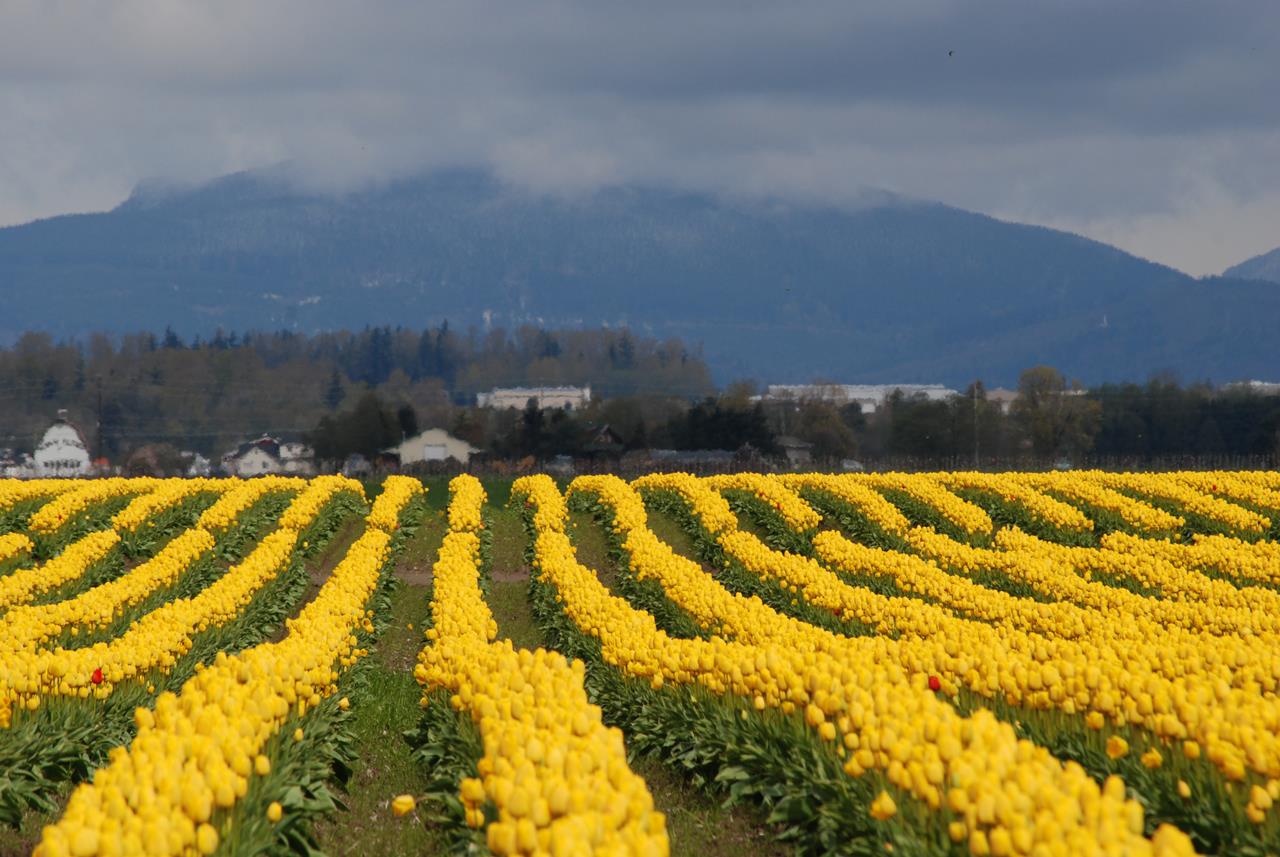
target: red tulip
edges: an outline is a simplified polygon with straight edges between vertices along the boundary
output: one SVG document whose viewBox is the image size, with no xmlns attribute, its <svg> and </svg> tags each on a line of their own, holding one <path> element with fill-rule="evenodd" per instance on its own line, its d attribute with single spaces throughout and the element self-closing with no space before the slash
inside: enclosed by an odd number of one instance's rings
<svg viewBox="0 0 1280 857">
<path fill-rule="evenodd" d="M 95 668 L 94 672 L 92 673 L 91 680 L 93 684 L 98 685 L 102 683 L 104 679 L 102 668 Z"/>
<path fill-rule="evenodd" d="M 928 681 L 928 685 L 931 691 L 939 691 L 941 688 L 941 683 L 939 677 L 935 675 L 930 675 Z"/>
</svg>

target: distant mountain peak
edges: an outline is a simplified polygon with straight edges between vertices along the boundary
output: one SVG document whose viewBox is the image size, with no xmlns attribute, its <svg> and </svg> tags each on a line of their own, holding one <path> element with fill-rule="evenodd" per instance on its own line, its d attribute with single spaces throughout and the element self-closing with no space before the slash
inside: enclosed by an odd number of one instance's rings
<svg viewBox="0 0 1280 857">
<path fill-rule="evenodd" d="M 1280 283 L 1280 246 L 1268 252 L 1251 258 L 1224 271 L 1223 276 Z"/>
<path fill-rule="evenodd" d="M 199 185 L 167 178 L 149 177 L 137 182 L 127 198 L 112 210 L 131 210 L 152 208 L 176 197 L 190 192 Z"/>
<path fill-rule="evenodd" d="M 264 198 L 278 198 L 282 196 L 306 196 L 300 178 L 291 162 L 282 162 L 274 165 L 219 176 L 205 181 L 193 181 L 158 177 L 146 178 L 138 182 L 128 197 L 116 209 L 124 211 L 150 209 L 179 202 L 200 201 L 204 202 L 217 201 L 228 204 L 250 204 Z"/>
</svg>

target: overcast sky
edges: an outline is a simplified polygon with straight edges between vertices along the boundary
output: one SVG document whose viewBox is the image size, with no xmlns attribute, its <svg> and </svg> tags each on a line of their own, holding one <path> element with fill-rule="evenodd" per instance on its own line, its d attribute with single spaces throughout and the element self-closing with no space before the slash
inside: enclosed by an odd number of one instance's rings
<svg viewBox="0 0 1280 857">
<path fill-rule="evenodd" d="M 1280 1 L 1125 2 L 1121 0 L 907 0 L 562 2 L 261 0 L 92 2 L 3 0 L 0 4 L 0 224 L 112 207 L 142 178 L 199 179 L 289 160 L 312 182 L 337 189 L 447 164 L 488 165 L 513 182 L 567 194 L 631 179 L 726 192 L 855 201 L 861 188 L 877 187 L 1018 220 L 1072 229 L 1194 274 L 1211 273 L 1280 244 Z"/>
</svg>

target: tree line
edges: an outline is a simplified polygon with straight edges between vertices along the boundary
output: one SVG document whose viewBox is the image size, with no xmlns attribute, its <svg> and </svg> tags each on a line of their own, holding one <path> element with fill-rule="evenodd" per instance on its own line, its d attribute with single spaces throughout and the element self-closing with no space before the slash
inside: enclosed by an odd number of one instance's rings
<svg viewBox="0 0 1280 857">
<path fill-rule="evenodd" d="M 28 453 L 60 408 L 84 431 L 93 454 L 121 464 L 140 449 L 160 445 L 203 453 L 213 459 L 244 441 L 265 433 L 311 442 L 323 459 L 339 460 L 356 451 L 370 457 L 423 428 L 442 427 L 497 459 L 616 456 L 643 448 L 751 450 L 765 457 L 782 455 L 779 437 L 806 442 L 817 465 L 836 466 L 848 459 L 911 466 L 998 466 L 1115 460 L 1133 465 L 1174 459 L 1280 455 L 1280 396 L 1263 395 L 1247 386 L 1184 385 L 1169 376 L 1087 389 L 1046 365 L 1023 371 L 1013 405 L 992 401 L 981 381 L 945 400 L 894 394 L 868 414 L 857 405 L 819 399 L 769 400 L 748 380 L 716 388 L 699 349 L 676 339 L 659 340 L 623 330 L 550 331 L 531 327 L 459 334 L 445 324 L 417 331 L 387 327 L 306 335 L 287 331 L 223 334 L 187 342 L 172 332 L 56 342 L 46 334 L 31 332 L 0 352 L 0 447 Z M 477 408 L 473 395 L 496 386 L 591 385 L 594 400 L 583 410 Z"/>
<path fill-rule="evenodd" d="M 233 333 L 186 341 L 172 331 L 119 336 L 95 334 L 84 340 L 56 341 L 46 333 L 28 333 L 0 351 L 0 448 L 29 453 L 60 408 L 81 428 L 94 455 L 120 461 L 145 444 L 165 444 L 214 456 L 263 433 L 301 439 L 315 432 L 321 420 L 353 407 L 366 392 L 373 392 L 396 414 L 407 408 L 423 426 L 452 426 L 471 406 L 475 393 L 501 386 L 589 385 L 597 396 L 687 398 L 715 391 L 701 350 L 676 339 L 654 339 L 622 329 L 548 331 L 532 327 L 459 333 L 445 323 L 422 330 L 380 327 L 306 335 L 289 331 Z"/>
<path fill-rule="evenodd" d="M 457 412 L 450 431 L 496 458 L 615 457 L 631 450 L 651 449 L 752 451 L 764 457 L 781 458 L 780 438 L 805 441 L 816 466 L 837 467 L 851 458 L 867 466 L 938 467 L 1080 466 L 1103 460 L 1128 466 L 1188 459 L 1211 460 L 1225 456 L 1261 459 L 1280 457 L 1280 396 L 1264 395 L 1243 386 L 1181 385 L 1166 375 L 1142 384 L 1107 385 L 1091 389 L 1070 382 L 1052 367 L 1038 366 L 1022 372 L 1013 402 L 994 402 L 980 381 L 961 393 L 941 400 L 895 392 L 869 414 L 856 405 L 820 399 L 770 400 L 752 382 L 734 382 L 715 394 L 691 400 L 657 395 L 603 397 L 579 412 L 538 408 L 531 402 L 523 409 L 465 409 Z M 368 429 L 364 445 L 344 447 L 356 452 L 374 448 L 405 418 L 373 392 L 330 424 L 351 436 Z M 610 436 L 602 441 L 599 430 L 606 425 Z"/>
<path fill-rule="evenodd" d="M 841 408 L 817 401 L 778 406 L 772 425 L 814 443 L 814 456 L 827 459 L 855 456 L 872 461 L 918 462 L 918 466 L 1041 466 L 1060 462 L 1078 466 L 1101 462 L 1132 467 L 1181 459 L 1280 458 L 1280 396 L 1264 394 L 1246 385 L 1181 384 L 1170 375 L 1157 375 L 1145 383 L 1108 384 L 1089 389 L 1068 380 L 1053 367 L 1035 366 L 1022 372 L 1012 403 L 991 401 L 982 382 L 976 381 L 959 394 L 940 401 L 894 393 L 872 414 L 864 414 L 855 406 Z"/>
</svg>

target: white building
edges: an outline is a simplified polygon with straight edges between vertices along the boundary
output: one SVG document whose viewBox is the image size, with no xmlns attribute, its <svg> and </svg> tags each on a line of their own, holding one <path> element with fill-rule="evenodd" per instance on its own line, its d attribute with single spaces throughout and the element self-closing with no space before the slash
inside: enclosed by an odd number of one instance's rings
<svg viewBox="0 0 1280 857">
<path fill-rule="evenodd" d="M 269 474 L 280 474 L 296 476 L 310 476 L 316 473 L 314 452 L 310 447 L 300 443 L 281 443 L 278 439 L 265 435 L 258 439 L 242 444 L 235 450 L 222 456 L 222 468 L 230 476 L 247 477 Z"/>
<path fill-rule="evenodd" d="M 10 448 L 0 449 L 0 478 L 35 478 L 37 474 L 35 464 L 31 456 L 25 453 L 18 453 Z"/>
<path fill-rule="evenodd" d="M 830 384 L 810 384 L 806 385 L 769 385 L 764 398 L 770 400 L 820 400 L 839 406 L 857 403 L 864 414 L 874 413 L 895 391 L 901 391 L 903 395 L 909 397 L 921 395 L 930 400 L 944 400 L 959 394 L 956 390 L 937 384 L 890 384 L 868 385 Z"/>
<path fill-rule="evenodd" d="M 1271 396 L 1280 395 L 1280 383 L 1257 380 L 1248 380 L 1225 384 L 1223 389 L 1232 390 L 1238 390 L 1251 392 L 1257 395 Z"/>
<path fill-rule="evenodd" d="M 986 400 L 990 403 L 994 404 L 998 406 L 1002 414 L 1009 414 L 1013 404 L 1019 396 L 1017 391 L 1001 387 L 997 387 L 986 391 Z"/>
<path fill-rule="evenodd" d="M 471 456 L 480 451 L 461 439 L 455 438 L 443 430 L 437 428 L 424 431 L 413 437 L 405 439 L 402 443 L 383 451 L 388 454 L 398 456 L 402 466 L 429 461 L 443 461 L 452 458 L 464 464 L 468 462 Z"/>
<path fill-rule="evenodd" d="M 280 472 L 278 456 L 255 443 L 223 456 L 223 466 L 228 475 L 246 477 Z"/>
<path fill-rule="evenodd" d="M 557 386 L 559 387 L 538 387 L 496 388 L 487 393 L 477 394 L 477 406 L 501 409 L 509 408 L 524 409 L 530 399 L 535 399 L 540 409 L 564 409 L 573 410 L 583 408 L 589 404 L 591 397 L 590 387 Z"/>
<path fill-rule="evenodd" d="M 78 429 L 66 420 L 66 410 L 60 410 L 56 421 L 46 430 L 33 455 L 36 475 L 43 477 L 72 477 L 89 475 L 91 467 L 91 460 L 84 438 Z"/>
<path fill-rule="evenodd" d="M 184 475 L 189 478 L 206 478 L 212 475 L 212 468 L 210 460 L 198 452 L 183 451 L 180 453 L 184 466 Z"/>
<path fill-rule="evenodd" d="M 283 472 L 290 475 L 315 475 L 314 451 L 311 447 L 299 442 L 286 442 L 279 445 L 279 457 L 283 468 Z"/>
</svg>

